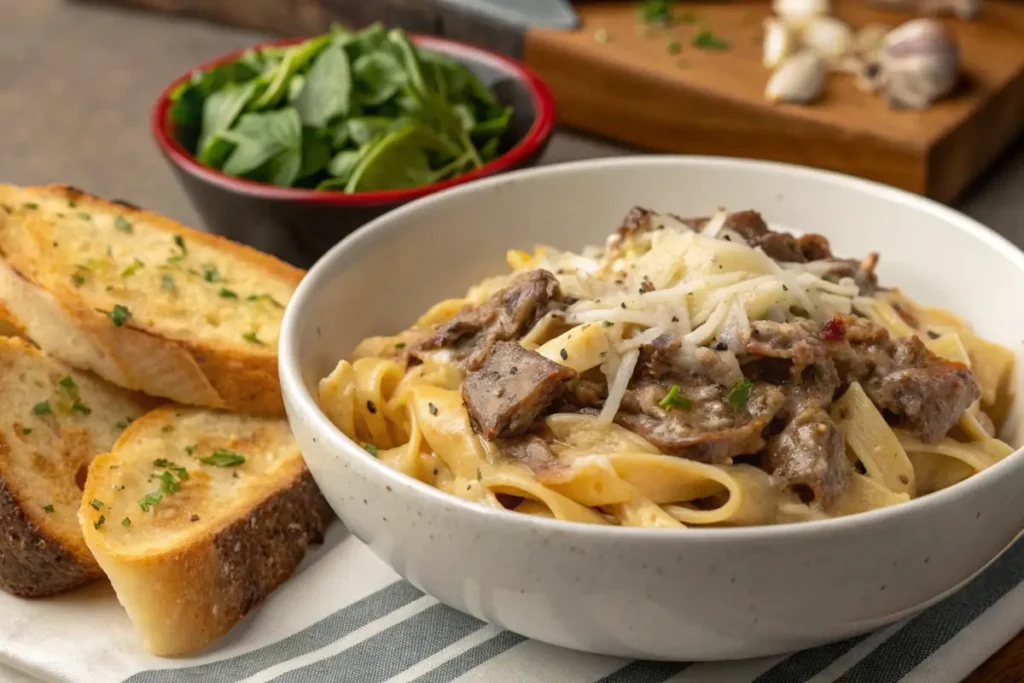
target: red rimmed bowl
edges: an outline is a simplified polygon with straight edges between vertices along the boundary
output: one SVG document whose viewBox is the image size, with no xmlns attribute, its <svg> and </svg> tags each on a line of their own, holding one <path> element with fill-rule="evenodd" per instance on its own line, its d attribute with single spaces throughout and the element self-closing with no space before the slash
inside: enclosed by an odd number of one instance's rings
<svg viewBox="0 0 1024 683">
<path fill-rule="evenodd" d="M 231 176 L 199 163 L 180 142 L 175 125 L 169 118 L 170 94 L 197 70 L 211 68 L 239 57 L 244 50 L 232 52 L 197 67 L 173 81 L 160 95 L 152 111 L 151 132 L 158 146 L 168 160 L 209 231 L 273 254 L 300 267 L 308 267 L 350 232 L 390 210 L 418 198 L 483 177 L 535 165 L 550 140 L 556 120 L 554 99 L 547 85 L 527 67 L 504 56 L 472 46 L 435 37 L 415 35 L 410 38 L 420 47 L 459 61 L 492 89 L 500 102 L 513 107 L 514 112 L 502 143 L 503 154 L 479 169 L 448 180 L 417 188 L 378 192 L 350 193 L 284 188 Z M 254 47 L 278 47 L 301 42 L 302 38 L 264 43 Z"/>
</svg>

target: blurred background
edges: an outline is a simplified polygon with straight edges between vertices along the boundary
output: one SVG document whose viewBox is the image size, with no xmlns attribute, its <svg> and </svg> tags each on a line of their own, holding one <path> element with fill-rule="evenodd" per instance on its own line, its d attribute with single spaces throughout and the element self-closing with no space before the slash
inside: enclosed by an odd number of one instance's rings
<svg viewBox="0 0 1024 683">
<path fill-rule="evenodd" d="M 0 0 L 0 123 L 0 181 L 24 184 L 68 182 L 102 195 L 126 199 L 189 224 L 201 225 L 200 219 L 154 145 L 149 130 L 150 110 L 158 94 L 172 79 L 208 59 L 272 37 L 269 33 L 161 13 L 127 9 L 112 2 L 97 3 L 54 0 Z M 1024 238 L 1024 148 L 1019 141 L 1000 150 L 994 163 L 961 193 L 954 205 L 1021 244 Z M 637 149 L 562 126 L 541 160 L 546 163 L 630 153 Z M 278 15 L 254 17 L 254 23 L 282 26 L 275 34 L 294 34 L 307 24 L 312 28 L 328 20 L 319 14 L 321 2 L 281 2 Z M 242 4 L 208 0 L 204 5 L 216 15 L 217 7 Z M 153 1 L 149 5 L 203 5 Z M 597 81 L 586 86 L 600 88 Z"/>
</svg>

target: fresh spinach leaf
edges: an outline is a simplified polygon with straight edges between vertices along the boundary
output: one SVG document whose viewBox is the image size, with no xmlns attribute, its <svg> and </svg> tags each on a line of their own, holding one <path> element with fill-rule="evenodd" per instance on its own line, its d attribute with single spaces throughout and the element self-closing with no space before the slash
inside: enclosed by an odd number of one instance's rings
<svg viewBox="0 0 1024 683">
<path fill-rule="evenodd" d="M 363 155 L 363 151 L 359 150 L 343 150 L 335 155 L 330 161 L 328 165 L 328 172 L 335 177 L 323 183 L 333 183 L 337 181 L 342 189 L 348 181 Z"/>
<path fill-rule="evenodd" d="M 421 93 L 425 93 L 427 89 L 417 51 L 408 38 L 405 32 L 400 29 L 393 29 L 387 32 L 388 43 L 396 51 L 400 62 L 405 69 L 407 81 L 410 87 Z"/>
<path fill-rule="evenodd" d="M 241 117 L 236 127 L 224 134 L 228 139 L 236 144 L 222 169 L 226 173 L 238 176 L 249 175 L 274 161 L 274 168 L 265 169 L 267 173 L 260 173 L 270 182 L 270 175 L 277 179 L 292 176 L 292 183 L 299 172 L 298 166 L 292 172 L 291 165 L 301 165 L 302 151 L 302 128 L 297 111 L 293 108 L 287 108 L 278 111 L 246 114 Z M 283 163 L 286 173 L 275 168 Z M 297 158 L 297 162 L 290 161 L 293 156 Z"/>
<path fill-rule="evenodd" d="M 320 127 L 327 125 L 335 117 L 347 115 L 349 110 L 352 86 L 352 77 L 348 57 L 343 49 L 329 44 L 314 60 L 306 77 L 305 85 L 295 105 L 304 124 L 309 126 Z"/>
<path fill-rule="evenodd" d="M 341 43 L 344 47 L 353 61 L 365 54 L 376 51 L 387 41 L 387 30 L 382 23 L 376 22 L 362 30 L 347 36 L 341 35 L 335 38 L 336 44 Z"/>
<path fill-rule="evenodd" d="M 219 66 L 207 71 L 195 71 L 187 82 L 180 84 L 170 96 L 172 106 L 169 112 L 170 119 L 180 126 L 197 126 L 201 124 L 204 102 L 211 94 L 231 84 L 240 84 L 254 78 L 260 73 L 260 69 L 242 61 L 238 61 Z"/>
<path fill-rule="evenodd" d="M 396 123 L 396 119 L 385 117 L 361 117 L 349 119 L 346 123 L 348 138 L 358 146 L 363 146 L 375 138 L 387 132 L 393 128 Z"/>
<path fill-rule="evenodd" d="M 330 35 L 322 35 L 306 41 L 288 49 L 280 63 L 272 70 L 263 72 L 257 82 L 265 88 L 248 106 L 248 111 L 260 111 L 272 108 L 278 105 L 287 92 L 288 83 L 291 76 L 302 68 L 317 56 L 330 42 Z"/>
<path fill-rule="evenodd" d="M 480 159 L 485 163 L 492 161 L 500 155 L 500 138 L 495 137 L 486 142 L 479 150 Z"/>
<path fill-rule="evenodd" d="M 427 156 L 423 147 L 418 125 L 410 123 L 397 130 L 389 133 L 375 143 L 363 155 L 345 187 L 347 192 L 375 191 L 399 189 L 423 186 L 428 184 L 433 180 Z"/>
<path fill-rule="evenodd" d="M 332 141 L 329 132 L 323 129 L 304 127 L 302 133 L 301 167 L 298 173 L 298 178 L 306 178 L 315 174 L 326 168 L 332 157 Z"/>
<path fill-rule="evenodd" d="M 230 128 L 246 106 L 253 94 L 255 86 L 255 80 L 244 84 L 236 84 L 230 85 L 210 95 L 204 102 L 201 133 L 199 141 L 200 157 L 210 158 L 214 156 L 206 148 L 214 136 Z"/>
<path fill-rule="evenodd" d="M 288 86 L 287 101 L 289 104 L 294 105 L 301 95 L 304 88 L 306 79 L 304 75 L 300 73 L 292 76 Z"/>
<path fill-rule="evenodd" d="M 363 55 L 357 59 L 353 65 L 353 73 L 357 86 L 357 94 L 360 102 L 365 106 L 372 107 L 381 105 L 396 95 L 406 85 L 406 74 L 397 58 L 388 52 L 378 51 Z"/>
<path fill-rule="evenodd" d="M 463 130 L 472 131 L 476 125 L 476 118 L 470 105 L 463 103 L 452 105 L 452 110 L 458 117 L 462 125 Z"/>
<path fill-rule="evenodd" d="M 471 128 L 471 135 L 476 136 L 499 137 L 504 134 L 509 124 L 513 111 L 511 107 L 506 107 L 499 115 L 486 121 L 481 121 Z"/>
<path fill-rule="evenodd" d="M 285 149 L 271 159 L 264 170 L 266 182 L 282 187 L 289 187 L 293 185 L 299 176 L 302 164 L 301 150 L 293 149 Z"/>
</svg>

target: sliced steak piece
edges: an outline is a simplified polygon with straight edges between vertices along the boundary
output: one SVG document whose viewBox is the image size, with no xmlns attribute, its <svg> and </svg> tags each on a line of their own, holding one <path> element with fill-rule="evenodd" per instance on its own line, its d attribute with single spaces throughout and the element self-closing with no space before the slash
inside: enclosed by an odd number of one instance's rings
<svg viewBox="0 0 1024 683">
<path fill-rule="evenodd" d="M 891 339 L 886 329 L 865 319 L 852 316 L 837 316 L 826 324 L 827 335 L 826 347 L 837 368 L 840 378 L 844 384 L 860 382 L 873 403 L 883 411 L 889 419 L 915 433 L 928 442 L 939 441 L 956 424 L 960 416 L 981 394 L 974 376 L 967 367 L 941 358 L 930 352 L 918 337 Z M 842 330 L 842 337 L 836 338 L 836 330 Z"/>
<path fill-rule="evenodd" d="M 482 367 L 466 377 L 463 384 L 462 396 L 475 431 L 488 440 L 517 437 L 528 431 L 538 416 L 553 402 L 565 393 L 565 380 L 575 379 L 577 373 L 513 342 L 500 341 L 494 344 Z"/>
<path fill-rule="evenodd" d="M 639 380 L 626 394 L 615 422 L 645 438 L 663 452 L 703 462 L 714 463 L 728 462 L 734 456 L 759 452 L 765 444 L 761 434 L 786 401 L 781 389 L 763 384 L 754 385 L 745 406 L 737 409 L 726 400 L 728 390 L 706 379 L 692 377 L 678 385 L 679 391 L 685 398 L 686 405 L 664 409 L 659 405 L 676 382 L 665 380 Z"/>
<path fill-rule="evenodd" d="M 764 457 L 765 469 L 784 480 L 807 502 L 813 501 L 826 507 L 836 500 L 845 489 L 847 481 L 847 466 L 843 434 L 831 419 L 826 408 L 812 400 L 783 429 L 779 434 L 771 438 Z"/>
<path fill-rule="evenodd" d="M 901 425 L 918 434 L 923 441 L 934 442 L 941 440 L 958 421 L 962 413 L 980 397 L 980 390 L 970 370 L 963 364 L 947 361 L 930 354 L 917 337 L 896 339 L 893 344 L 896 348 L 891 366 L 878 369 L 864 384 L 865 392 L 878 407 L 898 416 Z"/>
<path fill-rule="evenodd" d="M 751 321 L 751 340 L 746 346 L 745 353 L 754 357 L 781 359 L 791 361 L 792 376 L 799 376 L 805 368 L 826 359 L 826 347 L 819 335 L 817 323 L 811 320 L 791 323 L 781 323 L 764 320 Z"/>
<path fill-rule="evenodd" d="M 638 361 L 634 377 L 657 379 L 668 377 L 678 377 L 701 376 L 725 386 L 732 386 L 743 377 L 738 363 L 732 354 L 701 346 L 690 345 L 685 348 L 679 340 L 666 335 L 661 335 L 650 343 L 640 347 Z"/>
<path fill-rule="evenodd" d="M 495 293 L 482 305 L 465 307 L 453 319 L 437 328 L 432 336 L 413 349 L 412 353 L 440 348 L 452 349 L 460 362 L 470 371 L 480 368 L 495 342 L 517 340 L 527 333 L 534 324 L 550 311 L 564 309 L 568 302 L 561 292 L 557 279 L 548 271 L 539 269 L 518 274 L 507 287 Z"/>
</svg>

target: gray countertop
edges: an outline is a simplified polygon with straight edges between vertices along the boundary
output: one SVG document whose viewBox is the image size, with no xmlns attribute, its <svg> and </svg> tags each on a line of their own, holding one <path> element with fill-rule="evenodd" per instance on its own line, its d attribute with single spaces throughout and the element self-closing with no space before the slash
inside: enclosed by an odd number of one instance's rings
<svg viewBox="0 0 1024 683">
<path fill-rule="evenodd" d="M 200 226 L 199 218 L 149 138 L 149 110 L 162 87 L 189 68 L 225 52 L 250 45 L 266 37 L 253 32 L 99 6 L 66 4 L 60 0 L 0 0 L 0 182 L 27 184 L 66 182 L 105 196 L 123 198 L 191 225 Z M 1018 143 L 957 206 L 962 210 L 1024 246 L 1024 144 Z M 543 160 L 547 163 L 631 153 L 627 148 L 562 130 L 556 135 Z"/>
</svg>

